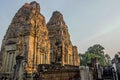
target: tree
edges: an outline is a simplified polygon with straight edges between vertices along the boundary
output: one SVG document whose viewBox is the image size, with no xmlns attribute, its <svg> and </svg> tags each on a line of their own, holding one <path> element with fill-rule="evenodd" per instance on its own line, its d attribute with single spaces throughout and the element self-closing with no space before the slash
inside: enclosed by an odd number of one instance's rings
<svg viewBox="0 0 120 80">
<path fill-rule="evenodd" d="M 96 44 L 88 48 L 88 50 L 84 53 L 86 54 L 82 54 L 80 55 L 81 61 L 81 65 L 87 65 L 88 63 L 92 63 L 91 60 L 93 58 L 97 58 L 99 62 L 102 66 L 106 66 L 107 65 L 106 60 L 104 54 L 104 46 L 103 48 L 100 44 Z"/>
<path fill-rule="evenodd" d="M 118 55 L 120 55 L 120 52 L 118 52 Z"/>
<path fill-rule="evenodd" d="M 92 46 L 88 48 L 89 49 L 85 52 L 87 53 L 100 54 L 104 54 L 104 46 L 103 48 L 100 44 L 96 44 Z"/>
<path fill-rule="evenodd" d="M 111 57 L 107 54 L 105 54 L 106 61 L 107 65 L 110 65 L 111 63 Z"/>
<path fill-rule="evenodd" d="M 117 55 L 116 53 L 114 57 L 116 58 L 114 59 L 116 59 L 120 58 L 119 57 L 118 53 Z"/>
<path fill-rule="evenodd" d="M 91 63 L 91 59 L 96 57 L 96 58 L 100 57 L 95 54 L 90 54 L 86 53 L 84 54 L 80 54 L 81 64 L 82 65 L 86 65 L 90 63 Z"/>
<path fill-rule="evenodd" d="M 114 56 L 113 60 L 112 58 L 112 63 L 119 63 L 120 62 L 119 58 L 120 60 L 119 53 L 116 53 Z"/>
<path fill-rule="evenodd" d="M 81 65 L 85 65 L 84 66 L 90 63 L 92 63 L 91 60 L 92 59 L 97 58 L 100 64 L 103 66 L 107 65 L 106 62 L 104 55 L 100 55 L 102 56 L 98 55 L 89 53 L 84 53 L 86 54 L 81 54 L 80 57 L 81 61 Z"/>
</svg>

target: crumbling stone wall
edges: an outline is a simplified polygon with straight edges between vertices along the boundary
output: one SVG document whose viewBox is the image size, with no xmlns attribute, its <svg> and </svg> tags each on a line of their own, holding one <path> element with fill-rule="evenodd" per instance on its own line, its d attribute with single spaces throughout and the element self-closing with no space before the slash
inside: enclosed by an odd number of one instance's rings
<svg viewBox="0 0 120 80">
<path fill-rule="evenodd" d="M 24 72 L 26 72 L 29 74 L 36 72 L 38 63 L 39 64 L 50 64 L 50 62 L 53 63 L 58 63 L 62 65 L 73 65 L 78 66 L 79 64 L 80 63 L 76 60 L 79 60 L 78 55 L 77 48 L 73 49 L 73 47 L 68 30 L 68 28 L 64 21 L 63 16 L 60 12 L 56 11 L 55 11 L 47 24 L 47 28 L 45 18 L 40 12 L 40 7 L 38 3 L 34 1 L 30 3 L 25 3 L 18 11 L 15 15 L 11 22 L 11 23 L 9 26 L 2 42 L 1 50 L 0 55 L 1 55 L 0 60 L 0 64 L 2 67 L 0 76 L 2 75 L 6 76 L 7 75 L 15 79 L 22 79 Z M 10 75 L 14 75 L 14 77 L 12 76 Z"/>
<path fill-rule="evenodd" d="M 63 18 L 63 16 L 60 12 L 56 11 L 54 12 L 53 12 L 52 16 L 47 24 L 48 32 L 49 32 L 49 36 L 51 48 L 50 47 L 51 51 L 51 63 L 61 63 L 62 65 L 66 64 L 71 65 L 78 65 L 80 64 L 76 62 L 78 59 L 77 55 L 78 57 L 78 54 L 76 50 L 78 49 L 74 50 L 73 51 L 73 46 L 71 40 L 70 41 L 70 36 L 68 30 L 68 28 Z M 73 56 L 76 56 L 77 57 L 76 60 L 75 59 Z M 74 61 L 75 61 L 75 63 L 77 64 L 74 64 Z M 74 60 L 72 59 L 74 58 Z"/>
<path fill-rule="evenodd" d="M 18 63 L 21 59 L 24 60 L 19 63 L 20 65 L 25 64 L 22 69 L 20 68 L 21 71 L 23 69 L 29 73 L 34 72 L 36 70 L 36 66 L 39 64 L 50 64 L 50 42 L 48 36 L 48 31 L 46 26 L 46 22 L 44 17 L 40 12 L 40 7 L 38 3 L 34 1 L 30 3 L 25 3 L 18 11 L 15 15 L 4 37 L 2 44 L 1 51 L 2 59 L 0 59 L 2 63 L 2 72 L 7 73 L 5 72 L 12 73 L 13 73 L 14 69 L 12 68 L 14 67 L 16 63 L 18 67 L 18 64 L 16 58 L 17 57 L 22 58 L 18 60 Z M 17 71 L 18 73 L 20 72 L 18 71 Z"/>
<path fill-rule="evenodd" d="M 77 46 L 73 46 L 73 65 L 78 66 L 80 66 L 80 58 L 78 54 Z"/>
</svg>

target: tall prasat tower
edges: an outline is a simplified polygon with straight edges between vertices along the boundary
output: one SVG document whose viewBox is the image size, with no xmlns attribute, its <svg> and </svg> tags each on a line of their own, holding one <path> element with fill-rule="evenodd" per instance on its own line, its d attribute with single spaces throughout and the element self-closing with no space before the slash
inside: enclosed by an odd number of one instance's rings
<svg viewBox="0 0 120 80">
<path fill-rule="evenodd" d="M 38 64 L 50 64 L 50 42 L 48 36 L 48 31 L 46 26 L 46 22 L 44 17 L 40 12 L 40 7 L 38 3 L 34 1 L 29 4 L 30 3 L 25 3 L 18 11 L 15 15 L 10 25 L 9 26 L 5 36 L 4 37 L 3 42 L 2 40 L 1 55 L 0 53 L 2 59 L 0 59 L 2 64 L 1 75 L 4 77 L 9 77 L 13 79 L 11 80 L 22 80 L 22 79 L 24 72 L 27 72 L 29 74 L 34 73 L 36 70 Z"/>
<path fill-rule="evenodd" d="M 78 55 L 77 48 L 76 49 L 72 49 L 74 48 L 70 39 L 70 36 L 68 31 L 68 27 L 65 22 L 63 18 L 63 15 L 58 11 L 54 11 L 56 12 L 53 12 L 52 16 L 47 24 L 48 32 L 49 32 L 48 36 L 49 34 L 50 43 L 51 47 L 50 48 L 51 51 L 50 52 L 51 60 L 50 58 L 51 62 L 52 63 L 56 64 L 60 64 L 64 66 L 65 65 L 71 65 L 78 66 L 80 65 L 78 61 L 79 59 Z M 76 60 L 74 56 L 78 56 L 76 58 Z"/>
<path fill-rule="evenodd" d="M 25 74 L 26 75 L 27 73 L 27 80 L 33 80 L 33 75 L 31 74 L 37 73 L 39 64 L 60 64 L 63 66 L 67 65 L 78 66 L 80 65 L 79 58 L 78 54 L 77 47 L 72 45 L 72 43 L 70 39 L 70 34 L 69 36 L 68 28 L 64 21 L 63 16 L 60 12 L 57 11 L 53 12 L 53 14 L 46 26 L 46 22 L 44 17 L 40 12 L 40 7 L 38 3 L 34 1 L 30 3 L 25 3 L 18 11 L 15 15 L 9 26 L 2 42 L 2 44 L 0 54 L 0 79 L 4 80 L 8 79 L 9 80 L 26 80 Z M 52 66 L 50 65 L 49 65 L 50 67 Z"/>
</svg>

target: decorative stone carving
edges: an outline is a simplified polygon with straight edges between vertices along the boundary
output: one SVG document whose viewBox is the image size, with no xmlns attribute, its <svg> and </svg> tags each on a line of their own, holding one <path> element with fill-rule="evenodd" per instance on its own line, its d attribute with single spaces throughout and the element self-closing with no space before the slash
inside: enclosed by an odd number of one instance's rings
<svg viewBox="0 0 120 80">
<path fill-rule="evenodd" d="M 73 46 L 73 63 L 75 66 L 79 66 L 80 64 L 80 58 L 78 54 L 77 46 Z"/>
<path fill-rule="evenodd" d="M 2 57 L 0 57 L 0 58 L 2 65 L 2 73 L 6 73 L 6 72 L 10 74 L 11 76 L 11 71 L 12 73 L 14 69 L 12 69 L 13 67 L 10 69 L 8 68 L 11 66 L 7 66 L 8 64 L 12 66 L 15 65 L 17 66 L 15 70 L 17 70 L 18 74 L 22 74 L 21 73 L 20 69 L 22 69 L 21 67 L 22 61 L 19 60 L 22 60 L 17 58 L 23 57 L 23 61 L 26 62 L 26 65 L 23 71 L 26 71 L 27 73 L 31 73 L 35 71 L 36 71 L 37 65 L 40 64 L 50 64 L 50 43 L 48 35 L 48 31 L 46 26 L 46 22 L 44 17 L 40 12 L 40 7 L 38 3 L 34 1 L 30 3 L 25 3 L 18 11 L 15 15 L 7 31 L 3 40 L 2 46 L 1 49 L 1 53 L 0 53 Z M 10 54 L 11 50 L 14 54 L 10 55 L 11 53 Z M 21 78 L 23 76 L 19 76 L 20 80 Z M 8 62 L 13 62 L 12 64 Z M 45 59 L 44 60 L 44 61 L 41 60 Z M 12 58 L 14 59 L 11 59 Z"/>
<path fill-rule="evenodd" d="M 37 67 L 40 64 L 50 64 L 50 62 L 52 63 L 64 65 L 79 65 L 79 63 L 77 63 L 77 59 L 74 58 L 74 56 L 77 57 L 77 48 L 73 49 L 73 47 L 72 43 L 70 39 L 70 36 L 68 32 L 68 28 L 63 19 L 63 15 L 60 12 L 56 11 L 55 11 L 47 24 L 47 28 L 46 26 L 46 22 L 44 17 L 40 12 L 40 7 L 38 3 L 34 1 L 30 3 L 25 3 L 18 11 L 15 15 L 5 35 L 3 40 L 1 49 L 0 54 L 0 65 L 2 66 L 1 73 L 2 77 L 4 74 L 6 78 L 7 77 L 6 74 L 11 76 L 8 77 L 14 78 L 12 80 L 16 79 L 21 80 L 23 79 L 23 73 L 31 74 L 37 71 Z M 76 62 L 73 61 L 75 60 Z M 13 76 L 10 75 L 15 75 Z M 13 67 L 14 65 L 14 69 Z"/>
<path fill-rule="evenodd" d="M 6 51 L 15 50 L 16 50 L 16 45 L 14 44 L 12 45 L 6 45 Z"/>
<path fill-rule="evenodd" d="M 68 65 L 76 65 L 72 63 L 74 63 L 74 60 L 77 61 L 77 58 L 73 60 L 73 56 L 76 55 L 74 56 L 78 56 L 78 52 L 74 52 L 72 43 L 70 39 L 70 36 L 68 32 L 68 28 L 64 21 L 63 16 L 60 12 L 57 11 L 53 12 L 52 16 L 47 24 L 48 32 L 49 32 L 49 36 L 51 47 L 51 63 L 61 63 L 63 65 L 67 64 Z M 79 65 L 79 64 L 80 63 L 76 64 Z"/>
</svg>

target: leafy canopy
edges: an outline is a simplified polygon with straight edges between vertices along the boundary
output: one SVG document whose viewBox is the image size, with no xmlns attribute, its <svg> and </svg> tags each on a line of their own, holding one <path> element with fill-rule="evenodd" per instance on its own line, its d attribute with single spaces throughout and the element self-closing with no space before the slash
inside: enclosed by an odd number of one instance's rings
<svg viewBox="0 0 120 80">
<path fill-rule="evenodd" d="M 86 54 L 80 54 L 81 60 L 81 65 L 87 65 L 88 63 L 92 63 L 91 60 L 93 58 L 97 58 L 99 62 L 102 66 L 106 66 L 107 65 L 106 60 L 105 56 L 106 58 L 107 57 L 108 59 L 109 55 L 104 56 L 106 55 L 104 55 L 104 50 L 105 48 L 99 44 L 96 44 L 88 48 L 88 50 L 84 53 Z"/>
<path fill-rule="evenodd" d="M 88 48 L 89 49 L 85 52 L 87 53 L 100 54 L 104 54 L 104 46 L 103 48 L 100 44 L 96 44 L 92 46 Z"/>
</svg>

